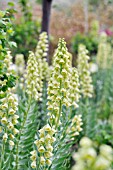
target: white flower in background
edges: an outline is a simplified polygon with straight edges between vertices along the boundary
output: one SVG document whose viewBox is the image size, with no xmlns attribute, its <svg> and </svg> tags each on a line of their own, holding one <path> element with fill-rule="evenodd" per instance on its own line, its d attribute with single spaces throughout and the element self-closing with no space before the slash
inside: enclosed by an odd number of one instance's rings
<svg viewBox="0 0 113 170">
<path fill-rule="evenodd" d="M 71 72 L 70 79 L 70 86 L 69 91 L 70 97 L 69 95 L 70 100 L 70 104 L 74 106 L 76 109 L 78 106 L 77 102 L 78 103 L 79 102 L 80 94 L 80 90 L 79 89 L 80 85 L 79 80 L 79 76 L 78 72 L 76 68 L 71 68 L 70 74 Z"/>
<path fill-rule="evenodd" d="M 91 73 L 95 73 L 98 72 L 98 65 L 95 63 L 89 63 L 90 65 L 89 66 L 89 70 Z"/>
<path fill-rule="evenodd" d="M 10 66 L 10 70 L 15 70 L 13 71 L 17 72 L 17 68 L 15 64 L 11 64 Z"/>
<path fill-rule="evenodd" d="M 96 60 L 97 60 L 98 67 L 104 69 L 112 67 L 113 63 L 112 56 L 112 51 L 113 51 L 110 42 L 109 44 L 107 40 L 108 38 L 105 32 L 102 32 L 100 36 L 100 40 L 99 42 L 97 56 Z"/>
<path fill-rule="evenodd" d="M 25 64 L 24 55 L 22 54 L 16 54 L 15 59 L 16 68 L 17 74 L 21 76 L 22 75 L 24 74 L 25 68 Z"/>
<path fill-rule="evenodd" d="M 93 91 L 92 78 L 90 74 L 89 67 L 89 62 L 88 64 L 89 59 L 90 59 L 88 55 L 88 51 L 84 45 L 80 44 L 79 46 L 78 57 L 78 72 L 80 77 L 80 81 L 81 93 L 82 93 L 84 97 L 92 97 Z"/>
</svg>

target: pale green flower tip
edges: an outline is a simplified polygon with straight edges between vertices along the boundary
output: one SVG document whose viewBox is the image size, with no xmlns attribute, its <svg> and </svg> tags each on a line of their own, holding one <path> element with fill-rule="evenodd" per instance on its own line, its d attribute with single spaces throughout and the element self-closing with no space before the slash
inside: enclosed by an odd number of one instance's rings
<svg viewBox="0 0 113 170">
<path fill-rule="evenodd" d="M 45 161 L 46 161 L 44 157 L 42 155 L 40 158 L 40 164 L 44 166 L 45 165 Z"/>
<path fill-rule="evenodd" d="M 83 147 L 91 147 L 92 145 L 92 141 L 87 137 L 83 137 L 80 142 L 80 145 Z"/>
<path fill-rule="evenodd" d="M 14 142 L 11 140 L 9 140 L 9 145 L 12 147 L 14 147 Z"/>
<path fill-rule="evenodd" d="M 19 130 L 15 128 L 14 127 L 13 132 L 15 135 L 19 133 Z"/>
<path fill-rule="evenodd" d="M 53 156 L 52 152 L 48 151 L 47 150 L 44 154 L 45 158 L 51 158 Z"/>
<path fill-rule="evenodd" d="M 99 169 L 103 170 L 107 170 L 108 167 L 109 169 L 111 162 L 109 161 L 105 158 L 101 156 L 98 156 L 96 161 L 95 164 L 95 168 L 101 170 Z"/>
<path fill-rule="evenodd" d="M 34 161 L 31 163 L 31 166 L 34 170 L 36 167 L 36 161 Z"/>
<path fill-rule="evenodd" d="M 6 142 L 8 138 L 8 134 L 6 133 L 4 133 L 3 138 L 4 141 Z"/>
<path fill-rule="evenodd" d="M 100 154 L 102 154 L 104 156 L 109 156 L 110 154 L 110 157 L 113 153 L 113 149 L 109 146 L 104 144 L 100 146 Z"/>
<path fill-rule="evenodd" d="M 45 152 L 45 148 L 42 146 L 37 150 L 41 153 L 44 153 Z"/>
<path fill-rule="evenodd" d="M 22 54 L 16 54 L 15 60 L 17 60 L 15 62 L 17 66 L 20 66 L 20 64 L 23 66 L 25 66 L 24 55 Z"/>
<path fill-rule="evenodd" d="M 6 125 L 8 122 L 7 118 L 5 117 L 4 116 L 1 120 L 1 123 Z"/>
<path fill-rule="evenodd" d="M 14 128 L 14 126 L 10 121 L 7 126 L 9 130 L 10 130 Z"/>
<path fill-rule="evenodd" d="M 49 167 L 52 163 L 53 162 L 49 159 L 46 159 L 46 163 Z"/>
<path fill-rule="evenodd" d="M 91 160 L 95 160 L 95 159 L 97 156 L 97 154 L 94 148 L 90 147 L 89 147 L 86 152 L 84 156 L 86 158 L 84 159 Z"/>
<path fill-rule="evenodd" d="M 47 124 L 44 128 L 45 131 L 50 132 L 51 130 L 51 128 L 49 124 Z"/>
</svg>

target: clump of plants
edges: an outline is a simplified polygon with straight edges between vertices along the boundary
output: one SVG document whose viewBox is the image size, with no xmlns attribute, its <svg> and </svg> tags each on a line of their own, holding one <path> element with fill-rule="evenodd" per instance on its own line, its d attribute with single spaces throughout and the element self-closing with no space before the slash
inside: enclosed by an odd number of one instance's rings
<svg viewBox="0 0 113 170">
<path fill-rule="evenodd" d="M 72 56 L 68 50 L 65 40 L 62 38 L 59 39 L 58 45 L 53 57 L 53 63 L 51 69 L 46 59 L 48 51 L 48 39 L 46 31 L 41 33 L 34 51 L 30 50 L 26 67 L 23 54 L 17 54 L 15 60 L 16 70 L 12 70 L 12 57 L 9 48 L 16 43 L 9 41 L 9 36 L 11 36 L 13 32 L 11 21 L 7 12 L 1 11 L 0 16 L 1 23 L 0 50 L 0 119 L 0 170 L 19 170 L 23 169 L 50 170 L 70 170 L 72 167 L 72 153 L 75 152 L 75 165 L 72 169 L 83 170 L 87 170 L 92 168 L 95 170 L 111 170 L 112 166 L 112 149 L 113 145 L 112 138 L 112 116 L 113 109 L 112 105 L 113 97 L 112 82 L 113 78 L 112 73 L 112 63 L 105 65 L 107 67 L 101 67 L 102 61 L 102 57 L 105 61 L 110 57 L 109 52 L 105 54 L 106 36 L 99 43 L 97 58 L 98 72 L 91 75 L 89 62 L 90 58 L 89 52 L 84 44 L 79 44 L 78 51 L 77 68 L 72 67 Z M 103 58 L 103 54 L 106 56 Z M 110 52 L 112 51 L 110 47 Z"/>
<path fill-rule="evenodd" d="M 113 151 L 111 147 L 107 145 L 103 144 L 99 146 L 99 149 L 96 143 L 95 143 L 88 138 L 86 137 L 85 137 L 81 139 L 80 143 L 80 147 L 77 153 L 73 154 L 75 155 L 73 156 L 76 162 L 75 166 L 71 169 L 76 170 L 86 170 L 90 169 L 95 170 L 111 170 L 112 157 Z"/>
</svg>

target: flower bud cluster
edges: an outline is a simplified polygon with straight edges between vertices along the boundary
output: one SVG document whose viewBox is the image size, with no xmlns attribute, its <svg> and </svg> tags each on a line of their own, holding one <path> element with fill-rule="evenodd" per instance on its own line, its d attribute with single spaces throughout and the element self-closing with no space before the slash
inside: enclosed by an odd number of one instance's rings
<svg viewBox="0 0 113 170">
<path fill-rule="evenodd" d="M 69 91 L 70 95 L 70 101 L 71 105 L 73 105 L 76 109 L 78 106 L 77 102 L 78 102 L 80 97 L 80 93 L 79 86 L 80 86 L 79 81 L 79 77 L 78 72 L 76 68 L 71 68 L 71 72 L 70 83 L 70 87 Z"/>
<path fill-rule="evenodd" d="M 6 53 L 5 58 L 3 62 L 3 69 L 6 70 L 7 69 L 6 75 L 9 76 L 11 72 L 11 68 L 12 60 L 11 52 L 9 51 L 7 51 L 7 55 Z M 0 75 L 0 85 L 1 87 L 5 85 L 6 85 L 7 81 L 7 79 L 2 79 L 3 75 L 1 73 Z"/>
<path fill-rule="evenodd" d="M 52 75 L 48 84 L 48 90 L 47 88 L 48 94 L 48 104 L 47 102 L 49 112 L 48 114 L 50 117 L 50 121 L 52 125 L 60 124 L 59 123 L 59 118 L 61 115 L 62 110 L 62 106 L 64 105 L 68 107 L 71 105 L 69 99 L 69 90 L 68 90 L 70 86 L 69 78 L 70 76 L 70 57 L 68 51 L 66 47 L 66 43 L 65 43 L 64 39 L 59 39 L 58 47 L 55 53 L 53 67 L 53 71 Z"/>
<path fill-rule="evenodd" d="M 71 58 L 72 58 L 66 47 L 66 44 L 63 38 L 59 40 L 58 48 L 55 52 L 53 64 L 52 75 L 50 78 L 48 85 L 48 101 L 47 106 L 48 104 L 48 110 L 49 120 L 50 124 L 48 124 L 41 129 L 39 131 L 39 139 L 35 141 L 36 147 L 37 145 L 37 150 L 39 154 L 39 158 L 40 158 L 39 164 L 44 167 L 48 165 L 49 166 L 51 165 L 51 161 L 53 148 L 53 143 L 55 140 L 54 136 L 55 132 L 56 124 L 57 126 L 60 122 L 60 117 L 62 114 L 62 106 L 64 105 L 67 107 L 73 105 L 77 107 L 77 104 L 73 102 L 78 102 L 79 98 L 79 88 L 78 90 L 79 84 L 79 79 L 78 75 L 77 70 L 73 68 L 71 71 Z M 81 117 L 80 115 L 74 117 L 68 130 L 69 133 L 73 134 L 73 136 L 77 136 L 82 129 L 81 127 L 82 123 Z M 31 154 L 31 158 L 32 162 L 31 164 L 32 168 L 36 168 L 37 164 L 37 155 L 36 151 L 32 151 Z M 74 78 L 71 80 L 70 76 Z M 75 93 L 74 94 L 74 95 L 71 94 Z"/>
<path fill-rule="evenodd" d="M 35 53 L 38 66 L 39 70 L 40 68 L 39 74 L 40 72 L 40 79 L 41 77 L 40 82 L 40 87 L 44 86 L 43 85 L 42 80 L 44 79 L 48 79 L 48 72 L 49 66 L 46 60 L 46 59 L 48 52 L 48 37 L 46 32 L 42 32 L 39 37 L 39 40 L 36 48 L 36 52 Z"/>
<path fill-rule="evenodd" d="M 0 87 L 4 87 L 2 86 L 6 85 L 7 81 L 7 79 L 2 80 L 2 76 L 4 75 L 0 75 Z"/>
<path fill-rule="evenodd" d="M 6 54 L 4 57 L 1 67 L 3 71 L 1 71 L 1 73 L 0 73 L 0 87 L 1 87 L 1 89 L 5 89 L 3 91 L 0 91 L 1 93 L 4 93 L 4 95 L 3 96 L 5 96 L 5 92 L 7 93 L 6 90 L 7 90 L 7 87 L 9 92 L 9 89 L 11 90 L 12 89 L 13 92 L 15 90 L 15 87 L 11 87 L 11 84 L 9 83 L 11 79 L 11 77 L 16 78 L 16 76 L 15 76 L 15 65 L 12 63 L 12 56 L 11 56 L 11 51 L 6 51 Z M 16 81 L 14 79 L 12 80 L 14 82 Z M 10 86 L 11 88 L 8 88 Z M 12 84 L 14 86 L 14 84 Z M 5 92 L 2 92 L 5 91 Z"/>
<path fill-rule="evenodd" d="M 8 74 L 7 72 L 8 75 L 11 70 L 12 60 L 11 51 L 7 51 L 7 53 L 4 60 L 4 65 L 7 69 L 7 70 Z"/>
<path fill-rule="evenodd" d="M 29 56 L 27 64 L 27 72 L 26 79 L 27 91 L 26 91 L 28 95 L 32 96 L 36 100 L 40 99 L 41 95 L 41 90 L 39 82 L 40 77 L 39 76 L 39 71 L 37 67 L 36 57 L 35 57 L 34 53 L 30 51 L 29 54 Z"/>
<path fill-rule="evenodd" d="M 107 37 L 106 33 L 103 32 L 100 37 L 100 41 L 98 47 L 97 59 L 97 63 L 99 67 L 100 68 L 104 69 L 108 67 L 112 66 L 113 62 L 112 61 L 112 50 L 111 46 L 107 41 Z"/>
<path fill-rule="evenodd" d="M 43 58 L 43 68 L 42 66 L 43 70 L 43 73 L 42 71 L 43 75 L 43 80 L 46 80 L 48 82 L 50 78 L 51 72 L 51 68 L 45 58 Z"/>
<path fill-rule="evenodd" d="M 15 128 L 15 126 L 18 122 L 18 120 L 19 116 L 15 114 L 18 109 L 17 107 L 18 105 L 17 99 L 15 97 L 11 92 L 9 92 L 6 97 L 1 100 L 2 104 L 0 106 L 0 122 L 2 126 L 1 128 L 1 132 L 3 135 L 3 141 L 7 142 L 5 141 L 9 140 L 10 147 L 11 146 L 13 147 L 14 145 L 14 141 L 12 140 L 16 137 L 13 136 L 17 134 L 18 133 L 19 133 L 18 129 Z"/>
<path fill-rule="evenodd" d="M 99 27 L 99 21 L 97 20 L 93 20 L 91 23 L 91 28 L 90 33 L 92 37 L 98 38 L 100 28 Z"/>
<path fill-rule="evenodd" d="M 37 45 L 35 54 L 32 52 L 30 52 L 27 65 L 27 74 L 25 76 L 27 80 L 26 82 L 27 86 L 27 91 L 28 95 L 32 95 L 36 100 L 42 100 L 42 95 L 43 79 L 45 78 L 44 75 L 48 76 L 48 67 L 49 69 L 48 63 L 47 63 L 45 58 L 42 58 L 47 56 L 48 46 L 47 34 L 48 33 L 45 32 L 41 33 L 39 37 L 39 41 Z"/>
<path fill-rule="evenodd" d="M 82 93 L 84 97 L 92 97 L 93 89 L 92 80 L 89 69 L 89 62 L 88 64 L 89 56 L 87 55 L 88 53 L 88 51 L 87 51 L 85 46 L 81 44 L 79 45 L 78 60 L 78 70 L 80 78 L 81 93 Z"/>
<path fill-rule="evenodd" d="M 88 169 L 97 170 L 111 170 L 110 168 L 112 160 L 113 160 L 112 156 L 113 152 L 113 150 L 110 146 L 103 144 L 98 148 L 98 149 L 93 146 L 93 142 L 88 138 L 87 137 L 83 137 L 80 142 L 80 146 L 81 146 L 77 153 L 75 153 L 74 158 L 76 162 L 75 166 L 71 169 L 76 170 L 82 170 L 87 169 L 88 166 Z M 99 149 L 99 152 L 96 151 Z"/>
<path fill-rule="evenodd" d="M 31 156 L 30 158 L 32 161 L 31 166 L 34 170 L 36 167 L 36 162 L 37 156 L 37 152 L 38 151 L 34 150 L 30 152 Z"/>
<path fill-rule="evenodd" d="M 42 58 L 42 57 L 46 57 L 47 56 L 48 46 L 48 37 L 46 32 L 42 32 L 39 37 L 39 41 L 36 48 L 36 53 L 37 57 Z"/>
<path fill-rule="evenodd" d="M 37 148 L 39 158 L 37 158 L 37 154 L 35 150 L 31 152 L 31 159 L 32 161 L 31 166 L 32 168 L 36 168 L 38 163 L 41 167 L 43 170 L 43 168 L 51 165 L 52 154 L 53 148 L 53 144 L 56 140 L 54 136 L 58 126 L 60 123 L 60 118 L 62 115 L 62 109 L 64 104 L 66 107 L 70 107 L 71 105 L 75 105 L 77 108 L 77 104 L 73 102 L 78 102 L 79 98 L 79 88 L 78 90 L 79 84 L 79 79 L 78 75 L 77 70 L 73 68 L 71 71 L 71 67 L 72 58 L 71 54 L 68 51 L 64 39 L 59 39 L 58 47 L 56 51 L 55 52 L 51 76 L 48 85 L 48 90 L 47 88 L 48 94 L 48 104 L 47 102 L 48 108 L 48 113 L 49 117 L 48 120 L 49 124 L 48 124 L 41 129 L 39 131 L 39 139 L 35 141 Z M 80 115 L 74 117 L 68 130 L 69 134 L 78 135 L 79 135 L 79 132 L 83 129 L 81 128 L 82 122 L 81 117 Z M 70 92 L 75 94 L 74 95 L 70 94 Z M 73 77 L 72 81 L 71 79 L 72 75 Z M 37 159 L 39 159 L 39 160 L 37 163 Z"/>
<path fill-rule="evenodd" d="M 23 74 L 25 70 L 25 64 L 24 55 L 22 54 L 17 54 L 15 58 L 15 62 L 17 69 L 16 67 L 17 71 L 17 74 L 21 76 L 23 76 Z"/>
<path fill-rule="evenodd" d="M 82 127 L 81 126 L 83 125 L 82 118 L 81 120 L 82 115 L 75 115 L 72 120 L 71 123 L 72 124 L 68 127 L 67 132 L 69 135 L 70 133 L 72 138 L 73 137 L 78 136 L 81 131 L 82 131 Z"/>
<path fill-rule="evenodd" d="M 39 131 L 39 140 L 37 140 L 34 142 L 37 147 L 37 149 L 40 155 L 40 158 L 39 163 L 41 167 L 42 165 L 42 167 L 46 165 L 49 166 L 50 166 L 52 162 L 51 163 L 51 158 L 53 154 L 52 155 L 53 148 L 52 146 L 55 141 L 54 135 L 55 133 L 55 129 L 53 128 L 48 124 L 46 125 L 41 129 Z M 32 151 L 31 154 L 31 158 L 32 162 L 31 164 L 32 168 L 36 168 L 36 151 Z"/>
</svg>

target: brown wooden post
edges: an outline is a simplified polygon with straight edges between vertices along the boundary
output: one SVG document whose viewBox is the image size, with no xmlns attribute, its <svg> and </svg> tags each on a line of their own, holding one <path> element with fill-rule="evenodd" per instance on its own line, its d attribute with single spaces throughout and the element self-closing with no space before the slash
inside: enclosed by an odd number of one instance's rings
<svg viewBox="0 0 113 170">
<path fill-rule="evenodd" d="M 43 0 L 42 8 L 43 12 L 42 21 L 42 25 L 41 32 L 44 31 L 46 31 L 49 37 L 49 29 L 50 25 L 49 27 L 50 23 L 50 19 L 51 9 L 52 0 Z"/>
<path fill-rule="evenodd" d="M 46 31 L 48 35 L 48 41 L 49 39 L 50 24 L 50 20 L 51 10 L 52 0 L 43 0 L 42 7 L 43 14 L 42 15 L 42 25 L 41 32 Z M 49 64 L 49 55 L 48 56 L 47 54 L 47 60 Z M 48 54 L 49 54 L 49 50 L 48 49 Z"/>
</svg>

